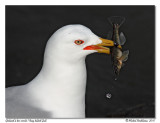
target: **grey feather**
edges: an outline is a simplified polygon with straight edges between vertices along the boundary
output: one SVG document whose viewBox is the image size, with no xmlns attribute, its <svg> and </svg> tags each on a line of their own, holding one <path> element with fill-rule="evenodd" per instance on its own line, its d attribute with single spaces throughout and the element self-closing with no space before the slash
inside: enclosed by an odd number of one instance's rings
<svg viewBox="0 0 160 123">
<path fill-rule="evenodd" d="M 120 35 L 120 45 L 124 45 L 126 41 L 126 39 L 123 32 L 121 32 Z"/>
<path fill-rule="evenodd" d="M 30 99 L 30 95 L 24 95 L 23 91 L 24 93 L 25 91 L 25 87 L 23 86 L 18 86 L 16 87 L 12 87 L 6 88 L 6 103 L 5 112 L 6 118 L 51 118 L 51 116 L 50 112 L 45 111 L 32 105 L 34 101 L 35 100 Z"/>
</svg>

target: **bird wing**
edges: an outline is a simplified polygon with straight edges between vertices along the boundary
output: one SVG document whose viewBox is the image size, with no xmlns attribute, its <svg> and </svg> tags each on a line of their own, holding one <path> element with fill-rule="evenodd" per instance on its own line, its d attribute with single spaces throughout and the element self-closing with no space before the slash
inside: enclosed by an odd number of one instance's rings
<svg viewBox="0 0 160 123">
<path fill-rule="evenodd" d="M 17 88 L 18 87 L 9 87 L 11 88 L 6 88 L 6 109 L 5 107 L 6 113 L 5 111 L 6 118 L 51 118 L 51 113 L 38 108 L 33 106 L 32 104 L 31 106 L 32 102 L 29 103 L 22 100 L 22 98 L 18 98 L 15 92 L 16 92 Z M 20 93 L 22 92 L 17 92 Z M 18 96 L 20 96 L 19 94 Z"/>
</svg>

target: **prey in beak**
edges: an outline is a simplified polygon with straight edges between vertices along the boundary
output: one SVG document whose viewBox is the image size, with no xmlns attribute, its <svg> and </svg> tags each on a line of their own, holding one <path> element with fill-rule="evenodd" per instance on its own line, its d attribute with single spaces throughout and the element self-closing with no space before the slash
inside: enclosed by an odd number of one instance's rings
<svg viewBox="0 0 160 123">
<path fill-rule="evenodd" d="M 114 41 L 106 39 L 101 38 L 99 39 L 103 42 L 102 43 L 94 45 L 86 46 L 88 47 L 83 48 L 83 50 L 95 50 L 99 53 L 103 53 L 110 54 L 110 48 L 106 47 L 108 46 L 111 47 L 115 46 Z M 121 47 L 119 44 L 117 47 L 121 48 Z"/>
</svg>

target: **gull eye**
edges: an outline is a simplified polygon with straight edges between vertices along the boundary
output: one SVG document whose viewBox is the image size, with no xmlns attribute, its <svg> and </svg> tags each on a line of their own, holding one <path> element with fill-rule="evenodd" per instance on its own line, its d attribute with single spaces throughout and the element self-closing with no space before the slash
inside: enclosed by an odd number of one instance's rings
<svg viewBox="0 0 160 123">
<path fill-rule="evenodd" d="M 82 40 L 75 40 L 75 44 L 80 45 L 84 43 L 84 41 Z"/>
</svg>

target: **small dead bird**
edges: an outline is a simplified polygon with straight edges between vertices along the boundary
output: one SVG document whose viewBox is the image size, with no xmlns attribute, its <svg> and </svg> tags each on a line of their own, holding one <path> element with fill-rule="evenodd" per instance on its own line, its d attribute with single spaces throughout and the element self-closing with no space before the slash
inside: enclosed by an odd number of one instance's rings
<svg viewBox="0 0 160 123">
<path fill-rule="evenodd" d="M 114 71 L 115 75 L 115 80 L 117 80 L 119 73 L 121 69 L 124 64 L 123 62 L 127 61 L 129 53 L 129 50 L 122 52 L 122 47 L 120 46 L 124 45 L 124 44 L 126 41 L 126 39 L 123 33 L 121 32 L 119 35 L 119 27 L 124 23 L 125 19 L 125 18 L 118 16 L 113 16 L 109 18 L 108 19 L 110 23 L 111 23 L 113 28 L 113 32 L 110 32 L 108 35 L 108 39 L 112 39 L 110 40 L 114 41 L 115 45 L 112 47 L 111 48 L 111 55 L 113 66 Z"/>
</svg>

